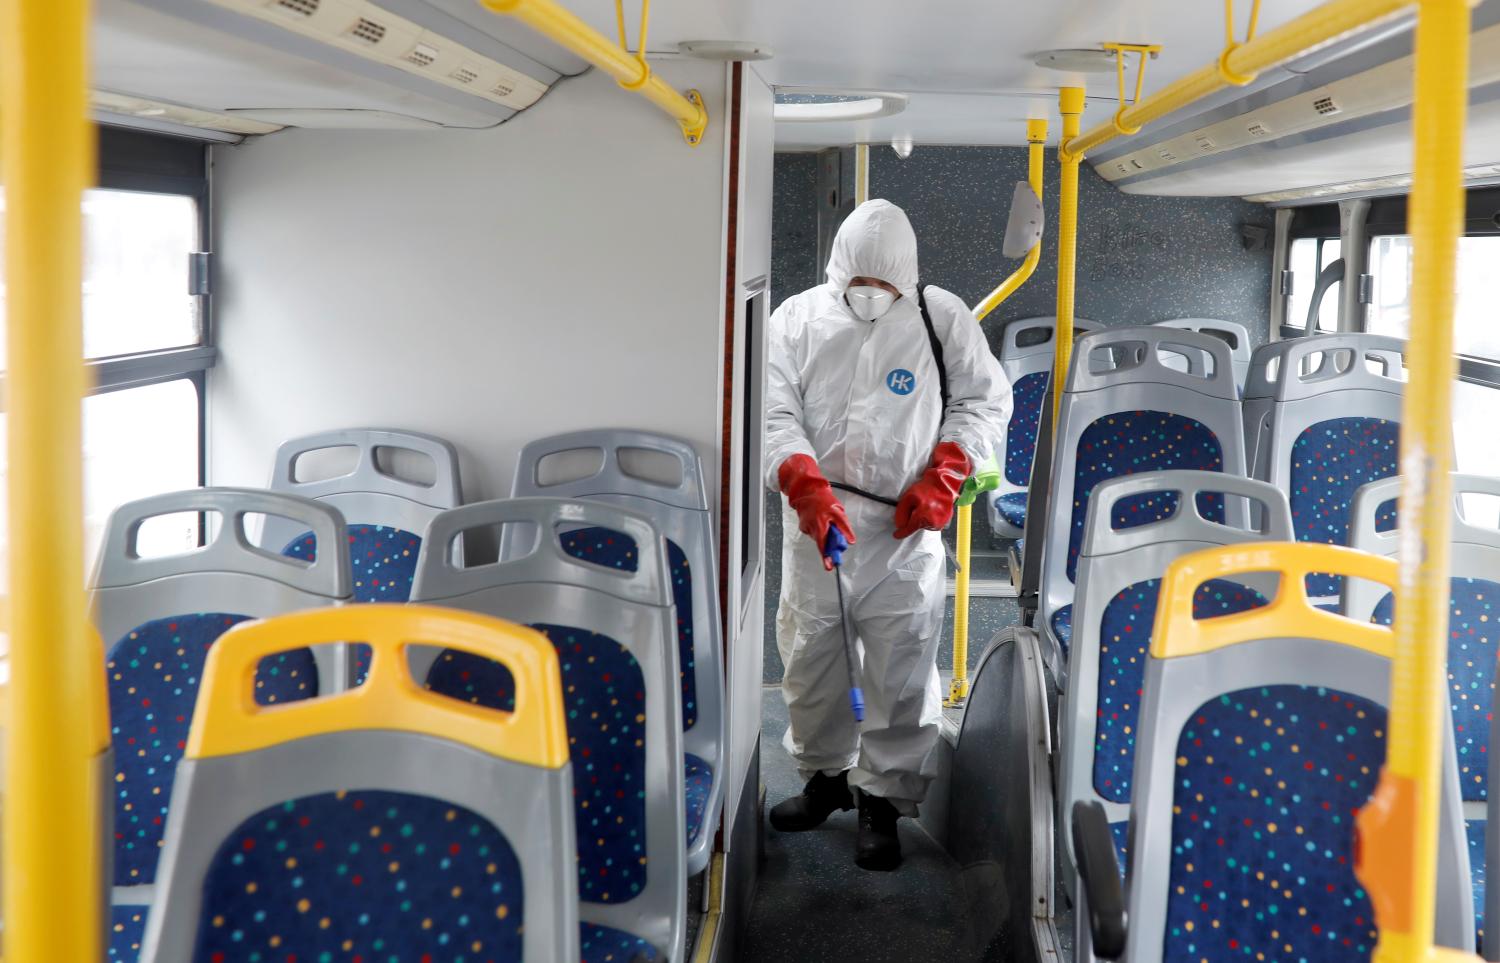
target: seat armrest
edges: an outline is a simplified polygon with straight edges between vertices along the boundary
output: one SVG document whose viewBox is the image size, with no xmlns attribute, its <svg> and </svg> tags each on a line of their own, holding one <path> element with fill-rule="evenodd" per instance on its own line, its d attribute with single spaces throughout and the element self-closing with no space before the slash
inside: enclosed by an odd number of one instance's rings
<svg viewBox="0 0 1500 963">
<path fill-rule="evenodd" d="M 1074 803 L 1071 815 L 1071 830 L 1080 883 L 1086 898 L 1089 928 L 1095 956 L 1102 960 L 1117 960 L 1124 952 L 1127 927 L 1124 892 L 1113 839 L 1105 809 L 1098 801 L 1079 800 Z"/>
</svg>

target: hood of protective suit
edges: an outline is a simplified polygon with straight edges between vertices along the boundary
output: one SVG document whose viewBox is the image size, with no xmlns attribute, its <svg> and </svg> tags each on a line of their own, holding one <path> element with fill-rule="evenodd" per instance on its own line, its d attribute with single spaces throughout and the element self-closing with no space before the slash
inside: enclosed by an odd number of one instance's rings
<svg viewBox="0 0 1500 963">
<path fill-rule="evenodd" d="M 826 273 L 827 281 L 842 295 L 852 278 L 861 276 L 882 280 L 895 286 L 905 298 L 915 299 L 917 295 L 918 263 L 916 236 L 904 211 L 886 200 L 876 199 L 861 204 L 844 220 L 835 237 Z"/>
</svg>

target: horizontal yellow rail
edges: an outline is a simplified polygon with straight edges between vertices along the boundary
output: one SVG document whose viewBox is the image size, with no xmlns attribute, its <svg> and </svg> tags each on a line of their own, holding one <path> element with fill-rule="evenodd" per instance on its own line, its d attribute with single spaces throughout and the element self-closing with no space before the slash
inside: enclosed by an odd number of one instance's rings
<svg viewBox="0 0 1500 963">
<path fill-rule="evenodd" d="M 480 0 L 483 6 L 495 13 L 513 17 L 610 75 L 625 89 L 637 92 L 677 121 L 687 142 L 695 146 L 700 142 L 708 122 L 708 114 L 698 91 L 681 93 L 655 75 L 644 57 L 644 47 L 638 56 L 608 38 L 554 0 Z M 644 44 L 645 31 L 643 26 L 641 39 Z"/>
<path fill-rule="evenodd" d="M 1412 6 L 1413 0 L 1332 0 L 1307 13 L 1244 43 L 1228 47 L 1221 59 L 1180 79 L 1117 114 L 1116 118 L 1062 144 L 1064 153 L 1082 156 L 1121 136 L 1121 128 L 1136 130 L 1221 89 L 1250 82 L 1257 74 L 1332 43 L 1395 16 Z"/>
</svg>

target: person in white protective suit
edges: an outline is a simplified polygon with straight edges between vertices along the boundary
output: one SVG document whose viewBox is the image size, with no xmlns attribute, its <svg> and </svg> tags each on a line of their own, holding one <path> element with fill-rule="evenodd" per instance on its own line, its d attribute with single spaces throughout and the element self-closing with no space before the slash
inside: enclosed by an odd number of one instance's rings
<svg viewBox="0 0 1500 963">
<path fill-rule="evenodd" d="M 770 823 L 781 831 L 811 830 L 835 811 L 860 806 L 855 862 L 866 869 L 891 870 L 901 863 L 897 817 L 915 815 L 933 774 L 942 696 L 935 662 L 944 615 L 945 556 L 939 532 L 949 523 L 961 485 L 979 463 L 1001 449 L 1011 409 L 1011 389 L 973 314 L 957 296 L 936 287 L 919 288 L 916 237 L 903 210 L 882 199 L 862 203 L 844 222 L 835 239 L 824 284 L 788 298 L 774 313 L 769 328 L 767 440 L 768 485 L 786 495 L 782 591 L 776 625 L 790 725 L 783 741 L 807 782 L 804 792 L 773 807 Z M 857 634 L 863 655 L 858 673 L 868 711 L 862 727 L 853 718 L 836 583 L 824 551 L 830 526 L 840 529 L 851 544 L 840 565 L 851 635 Z"/>
</svg>

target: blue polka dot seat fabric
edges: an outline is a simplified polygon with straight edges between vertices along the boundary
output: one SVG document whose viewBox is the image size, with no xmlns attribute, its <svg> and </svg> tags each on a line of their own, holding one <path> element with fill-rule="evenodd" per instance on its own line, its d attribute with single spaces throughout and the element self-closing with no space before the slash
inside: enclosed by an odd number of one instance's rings
<svg viewBox="0 0 1500 963">
<path fill-rule="evenodd" d="M 1072 514 L 1066 568 L 1067 579 L 1074 580 L 1092 491 L 1103 480 L 1145 472 L 1164 470 L 1223 471 L 1223 454 L 1219 440 L 1205 425 L 1189 417 L 1157 411 L 1118 412 L 1093 421 L 1081 434 L 1076 448 Z M 1174 492 L 1151 492 L 1123 499 L 1116 504 L 1111 523 L 1117 529 L 1136 527 L 1173 516 L 1179 496 Z M 1224 498 L 1217 493 L 1199 493 L 1198 510 L 1209 521 L 1223 522 Z"/>
<path fill-rule="evenodd" d="M 1128 869 L 1128 821 L 1110 822 L 1110 830 L 1117 858 L 1117 865 L 1123 879 Z"/>
<path fill-rule="evenodd" d="M 646 941 L 624 931 L 594 924 L 584 923 L 580 925 L 581 963 L 643 963 L 660 959 L 658 951 Z"/>
<path fill-rule="evenodd" d="M 184 752 L 205 660 L 212 645 L 226 630 L 250 617 L 238 614 L 200 613 L 174 616 L 143 623 L 114 643 L 106 664 L 112 738 L 116 769 L 114 779 L 114 885 L 126 886 L 153 883 L 177 764 Z M 318 693 L 318 675 L 310 649 L 299 649 L 262 659 L 255 678 L 255 701 L 267 705 L 311 698 Z"/>
<path fill-rule="evenodd" d="M 421 536 L 395 527 L 367 524 L 350 523 L 347 528 L 354 600 L 358 602 L 405 602 L 409 600 L 422 542 Z M 282 551 L 282 555 L 311 562 L 316 560 L 316 539 L 310 531 L 292 540 Z"/>
<path fill-rule="evenodd" d="M 374 790 L 318 794 L 290 801 L 256 813 L 221 843 L 204 881 L 203 906 L 192 963 L 282 963 L 286 961 L 441 963 L 521 961 L 525 903 L 521 866 L 510 843 L 495 825 L 465 808 L 427 796 Z"/>
<path fill-rule="evenodd" d="M 1071 644 L 1073 605 L 1064 605 L 1055 611 L 1051 618 L 1051 625 L 1055 635 L 1061 645 L 1062 652 L 1065 657 L 1068 653 Z"/>
<path fill-rule="evenodd" d="M 1458 576 L 1450 580 L 1450 610 L 1447 659 L 1453 743 L 1457 754 L 1461 793 L 1464 801 L 1485 801 L 1488 797 L 1488 746 L 1494 701 L 1494 675 L 1500 654 L 1500 582 Z M 1486 865 L 1483 820 L 1469 820 L 1468 827 L 1471 872 L 1477 920 L 1481 937 Z M 1377 605 L 1371 620 L 1389 626 L 1394 620 L 1394 596 L 1387 594 Z"/>
<path fill-rule="evenodd" d="M 1001 518 L 1018 529 L 1023 529 L 1025 524 L 1028 492 L 1009 492 L 995 496 L 994 502 Z"/>
<path fill-rule="evenodd" d="M 111 920 L 107 958 L 112 963 L 133 963 L 139 958 L 149 907 L 144 905 L 116 905 L 111 908 Z"/>
<path fill-rule="evenodd" d="M 1494 698 L 1493 680 L 1500 651 L 1500 582 L 1456 576 L 1450 579 L 1450 610 L 1447 658 L 1451 715 L 1462 797 L 1467 801 L 1487 800 L 1488 764 L 1488 745 Z M 1384 625 L 1394 624 L 1394 597 L 1388 594 L 1376 606 L 1371 620 Z"/>
<path fill-rule="evenodd" d="M 1012 485 L 1028 486 L 1033 464 L 1040 417 L 1051 372 L 1036 372 L 1019 377 L 1013 385 L 1013 408 L 1006 435 L 1004 476 Z"/>
<path fill-rule="evenodd" d="M 1398 473 L 1399 423 L 1382 419 L 1362 417 L 1343 417 L 1317 423 L 1302 431 L 1291 447 L 1288 495 L 1297 541 L 1341 545 L 1349 545 L 1350 510 L 1356 490 L 1366 484 Z M 1308 594 L 1314 598 L 1338 595 L 1343 579 L 1331 574 L 1312 574 L 1306 580 Z M 1387 522 L 1377 521 L 1377 529 Z"/>
<path fill-rule="evenodd" d="M 687 829 L 686 836 L 689 843 L 696 838 L 704 823 L 708 801 L 712 787 L 713 771 L 711 766 L 706 760 L 687 752 L 684 759 L 684 777 L 686 820 Z"/>
<path fill-rule="evenodd" d="M 1113 802 L 1130 803 L 1135 743 L 1147 659 L 1150 648 L 1159 597 L 1160 579 L 1150 579 L 1130 585 L 1109 599 L 1101 618 L 1095 740 L 1093 758 L 1093 786 L 1100 797 Z M 1265 606 L 1269 600 L 1258 591 L 1227 580 L 1211 580 L 1199 586 L 1194 595 L 1194 618 L 1203 620 Z"/>
<path fill-rule="evenodd" d="M 684 731 L 692 729 L 697 720 L 692 583 L 691 567 L 684 551 L 671 539 L 667 539 L 669 575 L 676 614 Z M 608 529 L 595 527 L 571 531 L 562 536 L 562 548 L 573 557 L 599 565 L 634 572 L 638 566 L 638 547 L 629 535 Z"/>
<path fill-rule="evenodd" d="M 1177 740 L 1167 912 L 1162 959 L 1174 963 L 1198 963 L 1202 960 L 1303 960 L 1324 963 L 1365 963 L 1378 938 L 1370 901 L 1354 874 L 1354 816 L 1375 788 L 1385 753 L 1386 709 L 1356 696 L 1316 687 L 1279 685 L 1240 690 L 1211 700 L 1195 710 Z"/>
<path fill-rule="evenodd" d="M 1469 854 L 1477 943 L 1478 948 L 1483 949 L 1486 872 L 1486 852 L 1485 847 L 1486 819 L 1466 820 L 1465 828 Z"/>
<path fill-rule="evenodd" d="M 531 626 L 546 635 L 556 648 L 561 668 L 573 780 L 577 837 L 579 897 L 585 902 L 622 903 L 641 893 L 647 878 L 645 775 L 646 706 L 644 677 L 639 664 L 626 648 L 607 636 L 567 626 L 538 624 Z M 444 650 L 430 671 L 425 685 L 433 691 L 479 705 L 510 711 L 514 705 L 514 683 L 505 667 L 470 653 Z"/>
</svg>

